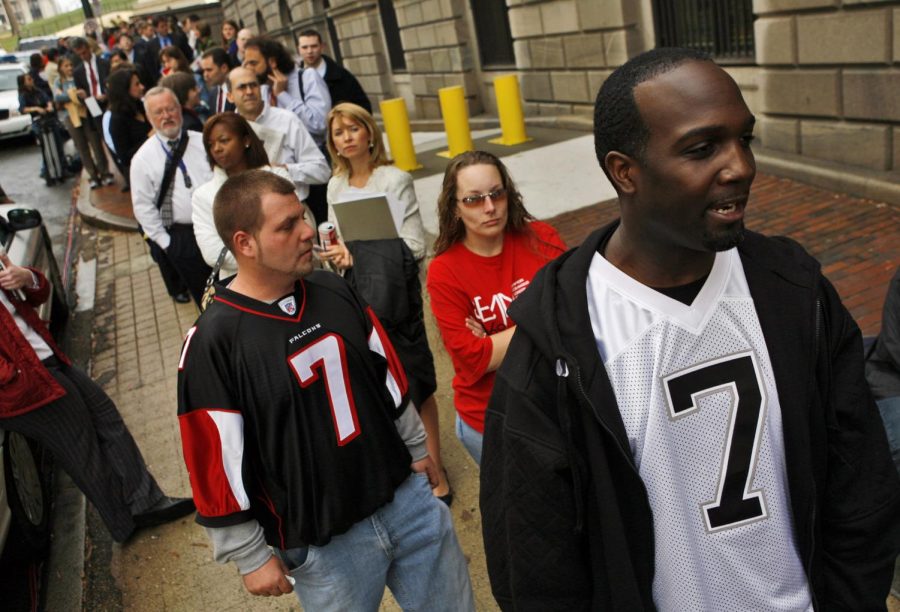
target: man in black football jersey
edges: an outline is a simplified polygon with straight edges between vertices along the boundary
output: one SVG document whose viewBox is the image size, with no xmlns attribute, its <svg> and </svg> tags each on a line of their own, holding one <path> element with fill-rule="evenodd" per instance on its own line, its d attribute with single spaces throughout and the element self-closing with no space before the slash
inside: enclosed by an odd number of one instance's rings
<svg viewBox="0 0 900 612">
<path fill-rule="evenodd" d="M 303 221 L 304 206 L 295 195 L 293 183 L 268 172 L 251 171 L 229 179 L 215 196 L 214 215 L 217 231 L 238 262 L 238 274 L 217 287 L 215 300 L 187 333 L 179 366 L 179 414 L 184 454 L 198 511 L 197 519 L 211 537 L 217 562 L 235 561 L 249 593 L 277 596 L 295 590 L 305 610 L 369 610 L 378 608 L 386 584 L 404 609 L 473 610 L 473 600 L 466 566 L 446 506 L 432 496 L 430 486 L 437 481 L 420 419 L 407 397 L 407 380 L 392 346 L 374 314 L 337 274 L 313 270 L 313 229 Z"/>
</svg>

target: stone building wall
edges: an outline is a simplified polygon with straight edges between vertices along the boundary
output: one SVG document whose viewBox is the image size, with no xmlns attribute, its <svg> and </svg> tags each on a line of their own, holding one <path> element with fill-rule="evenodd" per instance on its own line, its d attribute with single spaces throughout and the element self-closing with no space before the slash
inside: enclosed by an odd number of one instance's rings
<svg viewBox="0 0 900 612">
<path fill-rule="evenodd" d="M 636 0 L 507 0 L 516 62 L 527 114 L 550 114 L 591 113 L 594 99 L 601 84 L 613 69 L 647 48 L 643 29 L 652 25 L 642 9 L 642 4 Z"/>
<path fill-rule="evenodd" d="M 900 1 L 817 0 L 754 0 L 757 64 L 762 67 L 760 79 L 762 117 L 759 128 L 762 145 L 767 149 L 817 161 L 834 162 L 877 172 L 900 171 L 900 11 Z"/>
<path fill-rule="evenodd" d="M 515 65 L 483 68 L 471 0 L 393 0 L 407 70 L 392 72 L 377 0 L 332 0 L 326 10 L 324 0 L 289 0 L 292 24 L 275 28 L 282 12 L 278 0 L 224 0 L 225 13 L 253 28 L 258 10 L 263 14 L 269 31 L 292 45 L 295 32 L 313 25 L 327 37 L 326 18 L 333 21 L 346 67 L 356 74 L 376 105 L 381 99 L 400 96 L 406 99 L 411 118 L 440 119 L 439 88 L 459 84 L 465 88 L 471 115 L 496 112 L 492 82 L 497 75 L 518 74 L 527 115 L 589 114 L 598 88 L 614 68 L 655 44 L 652 0 L 506 0 Z M 900 92 L 900 0 L 754 0 L 756 61 L 726 67 L 740 86 L 752 111 L 757 114 L 760 160 L 783 160 L 768 169 L 862 195 L 900 200 Z M 872 175 L 881 187 L 872 192 Z M 806 173 L 799 166 L 815 169 Z"/>
<path fill-rule="evenodd" d="M 474 64 L 473 34 L 470 30 L 466 18 L 468 9 L 466 0 L 395 0 L 394 5 L 407 67 L 409 73 L 413 105 L 410 111 L 420 118 L 437 118 L 441 116 L 438 95 L 439 88 L 460 85 L 464 87 L 470 115 L 481 113 L 483 109 Z"/>
</svg>

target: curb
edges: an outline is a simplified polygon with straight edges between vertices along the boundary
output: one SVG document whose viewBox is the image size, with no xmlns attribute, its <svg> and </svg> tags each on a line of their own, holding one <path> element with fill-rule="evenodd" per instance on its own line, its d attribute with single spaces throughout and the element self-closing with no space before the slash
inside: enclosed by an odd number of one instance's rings
<svg viewBox="0 0 900 612">
<path fill-rule="evenodd" d="M 91 201 L 91 195 L 92 191 L 89 186 L 86 174 L 82 173 L 80 186 L 80 193 L 77 202 L 77 209 L 83 220 L 93 226 L 103 229 L 110 229 L 124 231 L 135 232 L 139 231 L 138 224 L 135 220 L 124 218 L 104 211 L 95 207 Z"/>
</svg>

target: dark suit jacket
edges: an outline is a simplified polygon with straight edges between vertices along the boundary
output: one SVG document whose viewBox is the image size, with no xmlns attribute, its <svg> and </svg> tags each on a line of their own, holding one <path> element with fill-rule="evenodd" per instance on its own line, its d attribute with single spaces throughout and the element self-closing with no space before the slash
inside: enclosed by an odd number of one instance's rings
<svg viewBox="0 0 900 612">
<path fill-rule="evenodd" d="M 73 79 L 77 88 L 82 89 L 90 95 L 92 91 L 86 65 L 82 61 L 74 71 L 73 75 Z M 110 72 L 110 66 L 108 60 L 98 57 L 97 56 L 96 61 L 98 75 L 98 87 L 102 95 L 107 93 L 106 82 Z M 102 109 L 106 109 L 106 101 L 102 101 L 100 105 Z M 93 118 L 94 124 L 99 125 L 99 117 Z"/>
<path fill-rule="evenodd" d="M 205 104 L 209 110 L 210 115 L 215 114 L 217 110 L 216 107 L 219 90 L 222 88 L 219 85 L 214 87 L 207 87 L 201 90 L 201 96 Z M 235 111 L 235 105 L 228 100 L 226 95 L 224 102 L 224 107 L 223 112 Z"/>
</svg>

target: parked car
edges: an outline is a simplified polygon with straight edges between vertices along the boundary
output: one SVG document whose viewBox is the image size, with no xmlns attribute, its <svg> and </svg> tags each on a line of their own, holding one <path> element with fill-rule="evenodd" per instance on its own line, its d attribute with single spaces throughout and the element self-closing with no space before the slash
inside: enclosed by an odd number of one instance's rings
<svg viewBox="0 0 900 612">
<path fill-rule="evenodd" d="M 14 64 L 0 64 L 0 139 L 13 138 L 29 134 L 33 118 L 28 114 L 19 113 L 19 107 L 17 77 L 28 72 L 23 65 Z"/>
<path fill-rule="evenodd" d="M 17 433 L 0 429 L 0 548 L 4 555 L 12 554 L 18 559 L 28 560 L 40 557 L 49 544 L 52 472 L 49 455 L 36 443 Z M 60 338 L 69 314 L 66 297 L 49 236 L 38 211 L 15 204 L 0 205 L 0 244 L 7 252 L 13 263 L 41 270 L 51 283 L 51 296 L 39 310 L 40 317 L 46 321 L 56 337 Z"/>
</svg>

